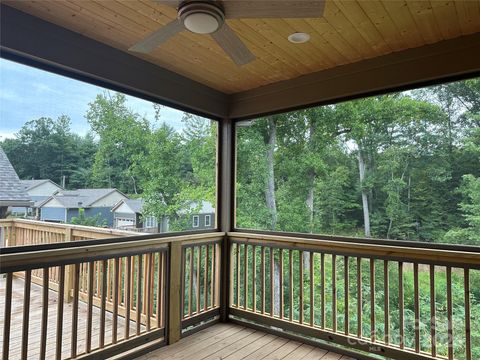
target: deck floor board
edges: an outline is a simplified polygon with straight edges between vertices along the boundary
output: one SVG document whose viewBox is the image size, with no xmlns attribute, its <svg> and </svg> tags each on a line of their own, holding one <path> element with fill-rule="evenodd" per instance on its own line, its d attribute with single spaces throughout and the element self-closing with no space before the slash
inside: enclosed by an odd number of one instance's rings
<svg viewBox="0 0 480 360">
<path fill-rule="evenodd" d="M 218 323 L 183 339 L 173 345 L 162 347 L 137 359 L 144 360 L 240 360 L 244 359 L 287 360 L 352 360 L 354 359 L 305 344 L 232 323 Z M 10 359 L 19 359 L 21 354 L 23 311 L 23 301 L 24 283 L 23 279 L 14 276 L 12 290 L 12 311 L 10 345 Z M 35 359 L 39 358 L 41 325 L 42 297 L 42 287 L 32 283 L 31 291 L 29 331 L 28 358 Z M 56 291 L 49 291 L 47 345 L 47 359 L 54 358 L 55 354 L 57 303 L 57 295 Z M 64 314 L 62 344 L 62 359 L 70 357 L 72 310 L 72 303 L 64 303 Z M 85 352 L 85 345 L 87 305 L 80 300 L 79 305 L 78 338 L 78 354 Z M 93 306 L 92 333 L 92 348 L 98 347 L 100 324 L 100 309 Z M 5 278 L 0 278 L 0 343 L 3 343 L 3 331 L 5 300 Z M 112 316 L 107 311 L 106 322 L 106 344 L 111 343 Z M 125 321 L 119 316 L 118 321 L 118 338 L 123 339 Z M 131 335 L 135 330 L 135 322 L 130 325 Z"/>
</svg>

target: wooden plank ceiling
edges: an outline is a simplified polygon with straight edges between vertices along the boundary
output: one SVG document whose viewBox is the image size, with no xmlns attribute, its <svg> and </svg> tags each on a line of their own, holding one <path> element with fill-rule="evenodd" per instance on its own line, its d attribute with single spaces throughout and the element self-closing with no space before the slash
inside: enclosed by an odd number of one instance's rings
<svg viewBox="0 0 480 360">
<path fill-rule="evenodd" d="M 345 64 L 465 35 L 480 32 L 480 0 L 470 1 L 433 0 L 411 1 L 385 0 L 381 1 L 359 0 L 326 0 L 325 12 L 323 18 L 301 19 L 261 19 L 227 20 L 229 24 L 256 56 L 256 61 L 241 67 L 235 65 L 209 36 L 195 34 L 184 31 L 172 38 L 148 55 L 131 54 L 227 93 L 231 94 Z M 42 0 L 38 1 L 3 1 L 8 5 L 124 51 L 154 31 L 176 18 L 176 12 L 174 8 L 158 4 L 151 0 L 75 0 L 69 1 Z M 308 32 L 312 39 L 306 44 L 293 44 L 287 41 L 288 35 L 295 32 Z"/>
</svg>

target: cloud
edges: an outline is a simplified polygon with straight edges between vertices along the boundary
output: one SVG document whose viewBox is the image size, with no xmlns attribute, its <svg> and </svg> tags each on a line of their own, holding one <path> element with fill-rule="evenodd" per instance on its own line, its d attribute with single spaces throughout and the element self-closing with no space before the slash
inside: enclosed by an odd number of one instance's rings
<svg viewBox="0 0 480 360">
<path fill-rule="evenodd" d="M 3 87 L 1 88 L 0 89 L 0 100 L 9 101 L 21 102 L 22 101 L 22 97 L 17 94 L 16 92 L 9 89 L 4 89 Z"/>
</svg>

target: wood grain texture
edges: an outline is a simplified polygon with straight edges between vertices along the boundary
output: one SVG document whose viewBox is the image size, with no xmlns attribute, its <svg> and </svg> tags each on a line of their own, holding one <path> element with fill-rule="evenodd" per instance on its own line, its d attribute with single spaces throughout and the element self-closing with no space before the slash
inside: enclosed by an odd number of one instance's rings
<svg viewBox="0 0 480 360">
<path fill-rule="evenodd" d="M 395 52 L 479 32 L 480 28 L 480 1 L 442 1 L 388 0 L 348 1 L 326 0 L 322 18 L 310 9 L 311 1 L 290 2 L 298 15 L 303 8 L 307 11 L 302 18 L 271 18 L 272 14 L 288 17 L 284 10 L 274 13 L 271 9 L 266 13 L 252 7 L 256 2 L 232 1 L 231 7 L 234 19 L 228 19 L 227 24 L 246 46 L 242 54 L 251 53 L 255 60 L 243 66 L 237 66 L 211 36 L 204 36 L 183 31 L 167 39 L 157 47 L 150 46 L 151 52 L 147 54 L 131 53 L 150 62 L 229 94 L 247 90 L 346 64 Z M 169 6 L 153 0 L 128 1 L 96 0 L 55 1 L 51 0 L 20 1 L 6 0 L 7 5 L 91 38 L 126 52 L 133 46 L 176 19 L 175 6 Z M 290 44 L 286 37 L 293 32 L 308 32 L 311 36 L 310 42 L 303 44 Z M 250 18 L 253 14 L 264 18 Z M 263 5 L 258 1 L 256 7 Z"/>
</svg>

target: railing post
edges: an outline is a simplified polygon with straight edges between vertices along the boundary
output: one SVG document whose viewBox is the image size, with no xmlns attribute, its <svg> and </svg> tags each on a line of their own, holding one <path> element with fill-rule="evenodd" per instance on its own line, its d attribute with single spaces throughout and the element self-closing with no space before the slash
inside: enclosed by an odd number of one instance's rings
<svg viewBox="0 0 480 360">
<path fill-rule="evenodd" d="M 64 298 L 64 302 L 67 303 L 71 302 L 73 298 L 72 296 L 74 283 L 74 275 L 75 277 L 74 265 L 67 265 L 65 268 L 65 283 Z M 72 227 L 68 226 L 65 229 L 65 237 L 64 242 L 68 242 L 72 241 Z"/>
<path fill-rule="evenodd" d="M 169 268 L 169 285 L 168 314 L 168 344 L 172 344 L 178 341 L 181 335 L 181 301 L 182 297 L 181 294 L 182 288 L 181 284 L 182 266 L 182 246 L 181 242 L 172 242 L 170 246 L 169 257 L 170 255 Z"/>
</svg>

